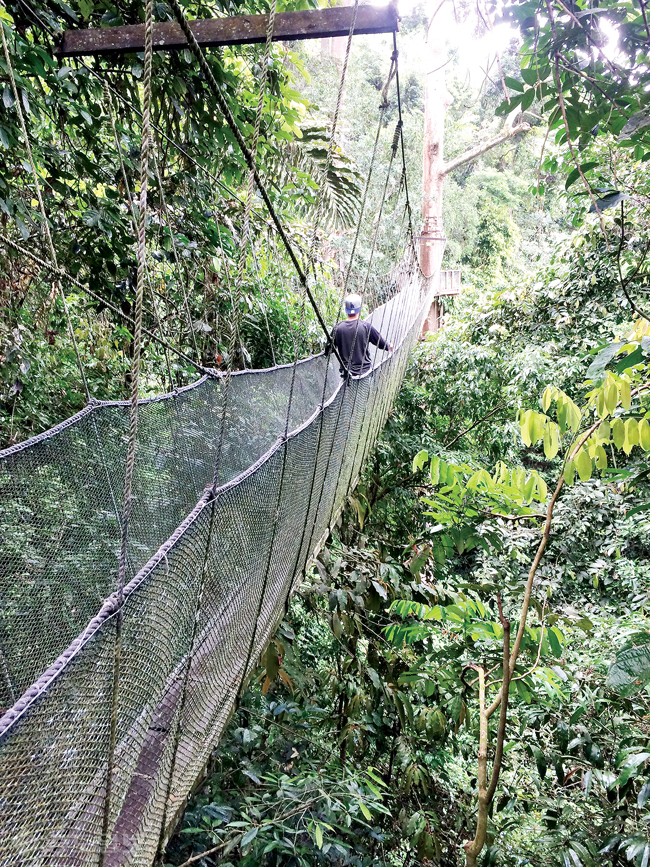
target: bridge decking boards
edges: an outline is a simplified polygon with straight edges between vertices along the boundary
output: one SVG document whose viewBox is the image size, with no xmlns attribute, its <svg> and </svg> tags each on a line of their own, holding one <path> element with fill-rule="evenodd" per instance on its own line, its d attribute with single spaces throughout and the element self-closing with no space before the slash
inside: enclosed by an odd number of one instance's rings
<svg viewBox="0 0 650 867">
<path fill-rule="evenodd" d="M 69 30 L 64 33 L 60 44 L 55 52 L 58 57 L 93 55 L 109 55 L 143 50 L 145 28 L 143 24 L 84 30 Z M 325 9 L 277 13 L 272 41 L 288 41 L 347 36 L 352 22 L 353 7 L 336 7 Z M 191 27 L 200 45 L 208 47 L 260 43 L 265 42 L 268 15 L 260 14 L 192 21 Z M 381 7 L 359 5 L 354 35 L 389 33 L 398 30 L 398 19 L 396 7 L 392 5 Z M 154 50 L 179 50 L 187 47 L 187 42 L 178 22 L 155 23 L 153 36 Z"/>
</svg>

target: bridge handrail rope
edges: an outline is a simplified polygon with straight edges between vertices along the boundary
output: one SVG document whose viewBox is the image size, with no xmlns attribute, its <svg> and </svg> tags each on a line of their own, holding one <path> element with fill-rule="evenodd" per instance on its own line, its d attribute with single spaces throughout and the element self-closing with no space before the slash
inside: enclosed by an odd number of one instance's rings
<svg viewBox="0 0 650 867">
<path fill-rule="evenodd" d="M 415 263 L 419 269 L 419 259 L 415 243 L 415 238 L 413 225 L 412 212 L 408 187 L 408 177 L 404 139 L 401 94 L 399 79 L 399 70 L 396 68 L 396 85 L 398 104 L 398 113 L 400 128 L 400 135 L 404 188 L 405 186 L 406 206 L 408 215 L 409 231 L 409 236 Z M 396 34 L 393 32 L 393 48 L 395 53 L 398 53 Z M 420 268 L 421 276 L 426 277 L 423 273 Z"/>
<path fill-rule="evenodd" d="M 5 237 L 5 242 L 18 252 L 51 271 L 57 278 L 63 276 L 68 281 L 106 306 L 126 321 L 135 326 L 135 320 L 118 308 L 83 284 L 59 266 L 40 189 L 40 184 L 14 76 L 13 66 L 3 30 L 0 26 L 4 54 L 12 85 L 14 99 L 25 143 L 51 259 L 51 263 L 47 263 L 28 250 L 15 243 L 12 239 Z M 88 402 L 92 402 L 83 365 L 70 315 L 69 306 L 59 279 L 56 279 L 55 285 L 63 303 L 68 328 L 74 349 L 78 367 Z M 137 221 L 114 119 L 109 85 L 104 81 L 105 93 L 108 101 L 109 115 L 117 147 L 121 170 L 127 193 L 130 213 L 137 233 Z M 202 374 L 215 375 L 214 371 L 204 367 L 152 332 L 141 326 L 144 333 L 164 348 L 171 389 L 174 385 L 169 363 L 168 352 L 173 351 L 183 360 L 191 364 Z M 195 351 L 198 353 L 183 281 L 181 280 L 189 321 L 189 329 L 193 339 Z M 154 315 L 160 325 L 154 296 L 153 301 Z M 162 184 L 159 177 L 161 196 L 163 195 Z M 170 229 L 173 244 L 175 239 Z M 155 295 L 150 285 L 151 295 Z"/>
<path fill-rule="evenodd" d="M 389 103 L 387 98 L 388 90 L 395 75 L 397 59 L 397 54 L 393 51 L 389 73 L 382 92 L 379 110 L 379 116 L 376 134 L 368 170 L 363 194 L 359 209 L 353 244 L 342 290 L 340 304 L 342 308 L 343 298 L 347 293 L 355 255 L 361 231 L 366 204 L 375 163 L 377 157 L 379 141 L 383 124 L 384 115 Z M 355 392 L 346 433 L 348 435 L 354 417 L 359 388 Z M 357 342 L 360 320 L 357 320 L 357 326 L 355 330 L 349 357 L 353 357 L 354 350 Z M 345 462 L 341 461 L 334 489 L 338 490 Z M 339 405 L 335 431 L 338 431 L 343 405 L 342 401 Z M 333 436 L 328 464 L 331 460 L 335 441 Z M 320 509 L 323 493 L 322 488 L 316 512 Z"/>
<path fill-rule="evenodd" d="M 186 147 L 169 135 L 158 125 L 152 119 L 151 124 L 152 129 L 208 179 L 213 182 L 240 204 L 245 206 L 245 201 L 233 189 L 214 173 L 195 159 Z M 101 83 L 103 87 L 107 87 L 115 98 L 141 119 L 142 115 L 138 108 L 134 105 L 108 81 L 106 76 L 85 62 L 82 58 L 77 58 L 80 65 Z M 50 23 L 44 20 L 27 0 L 20 0 L 21 5 L 25 8 L 36 22 L 56 40 L 57 34 Z M 266 219 L 257 211 L 253 211 L 251 215 L 267 226 L 274 225 L 274 220 Z M 194 365 L 204 374 L 207 370 L 199 365 Z M 354 18 L 352 23 L 354 27 L 356 18 Z"/>
<path fill-rule="evenodd" d="M 324 177 L 327 177 L 332 165 L 337 133 L 339 117 L 343 100 L 343 96 L 351 50 L 352 41 L 358 13 L 359 0 L 355 0 L 351 22 L 346 44 L 346 48 L 342 68 L 333 118 L 324 171 Z M 324 183 L 318 191 L 317 205 L 309 251 L 309 263 L 314 265 L 318 232 L 322 219 L 324 208 Z"/>
<path fill-rule="evenodd" d="M 152 561 L 152 567 L 155 562 L 161 563 L 160 558 L 165 556 L 163 552 L 166 549 L 162 548 L 160 553 L 154 561 Z M 322 418 L 324 418 L 321 412 L 319 412 L 317 418 L 318 420 L 317 422 L 320 426 Z M 170 544 L 174 545 L 173 539 L 179 538 L 177 534 L 174 534 L 174 537 L 170 540 Z M 381 367 L 375 374 L 375 376 L 381 376 Z M 332 408 L 336 416 L 336 403 Z M 144 579 L 139 577 L 138 581 L 142 581 Z M 322 526 L 319 520 L 319 526 L 323 527 Z M 388 368 L 385 368 L 386 372 L 388 372 Z M 312 475 L 312 471 L 310 469 L 310 475 Z M 331 430 L 331 421 L 330 424 L 330 432 Z M 307 547 L 311 548 L 311 544 Z M 311 522 L 311 514 L 310 517 L 310 524 Z M 133 584 L 134 588 L 137 585 Z M 379 386 L 379 379 L 378 381 L 378 388 Z M 334 420 L 332 417 L 332 423 Z M 378 420 L 378 424 L 381 422 Z M 329 405 L 332 406 L 331 402 Z M 403 352 L 402 355 L 404 358 Z M 325 459 L 325 456 L 322 457 Z M 331 409 L 330 412 L 331 415 Z M 130 592 L 133 593 L 133 591 Z"/>
<path fill-rule="evenodd" d="M 391 153 L 376 220 L 368 263 L 360 294 L 364 297 L 378 239 L 386 198 L 387 192 L 398 144 L 398 140 L 401 136 L 403 123 L 401 116 L 396 125 L 391 146 Z M 399 86 L 397 77 L 398 67 L 398 53 L 395 47 L 393 54 L 393 62 L 391 67 L 396 79 L 396 89 L 399 96 Z M 385 389 L 380 392 L 374 390 L 371 397 L 370 415 L 374 417 L 375 404 L 378 393 L 385 398 Z M 388 104 L 387 93 L 391 78 L 390 73 L 382 95 L 382 101 L 381 105 Z M 358 466 L 362 466 L 365 460 L 368 438 L 366 438 Z M 362 438 L 358 438 L 356 446 L 353 467 L 357 465 L 357 458 Z M 379 112 L 383 120 L 383 112 Z"/>
<path fill-rule="evenodd" d="M 195 356 L 200 362 L 200 356 L 197 344 L 195 332 L 193 325 L 191 312 L 184 278 L 176 244 L 175 233 L 170 214 L 164 194 L 163 182 L 154 148 L 152 150 L 152 157 L 155 175 L 158 183 L 160 200 L 162 211 L 167 217 L 172 250 L 172 254 L 179 284 L 182 291 L 184 307 Z"/>
<path fill-rule="evenodd" d="M 176 141 L 150 119 L 151 127 L 198 169 L 240 203 L 246 205 L 245 201 L 240 198 L 237 193 L 192 157 L 188 150 Z M 131 103 L 115 88 L 108 81 L 103 75 L 82 60 L 81 64 L 90 74 L 99 79 L 103 87 L 107 89 L 131 111 L 142 119 L 142 114 L 135 105 Z M 327 332 L 306 280 L 306 277 L 298 264 L 297 272 L 300 279 L 307 288 L 307 293 L 321 327 Z M 44 21 L 26 0 L 21 0 L 35 20 L 52 35 L 56 35 L 49 23 Z M 214 371 L 190 359 L 185 354 L 180 354 L 184 361 L 188 361 L 202 374 L 214 375 Z M 298 263 L 295 255 L 281 226 L 278 231 L 295 267 Z M 239 144 L 241 136 L 232 116 L 224 115 Z M 68 274 L 66 278 L 93 297 L 97 297 L 90 289 L 83 286 Z M 112 307 L 109 302 L 103 302 L 128 322 L 134 321 L 124 312 Z M 277 228 L 281 225 L 272 207 L 269 211 L 272 217 L 271 222 Z M 356 20 L 356 11 L 359 0 L 356 0 L 353 18 L 350 31 L 353 32 Z M 165 345 L 163 341 L 145 329 L 145 333 L 161 344 Z M 349 50 L 346 54 L 346 62 L 341 82 L 341 88 L 345 77 L 345 71 L 347 67 L 347 56 Z M 242 152 L 247 160 L 248 166 L 247 149 L 244 145 Z M 179 354 L 175 347 L 166 344 L 168 348 Z M 10 241 L 8 242 L 18 251 L 19 247 Z M 194 334 L 190 322 L 190 331 L 194 341 Z M 339 92 L 339 105 L 341 98 L 341 92 Z M 268 199 L 264 200 L 268 208 Z M 258 177 L 255 182 L 260 182 Z M 210 71 L 210 76 L 214 79 Z"/>
<path fill-rule="evenodd" d="M 160 127 L 150 120 L 152 128 L 198 169 L 236 200 L 246 206 L 245 201 L 240 198 L 237 193 L 233 190 L 219 178 L 191 156 L 187 149 L 170 136 Z M 142 112 L 125 98 L 121 93 L 110 84 L 106 77 L 91 67 L 82 60 L 81 65 L 91 74 L 100 80 L 107 96 L 114 95 L 131 111 L 135 113 L 138 117 L 142 118 Z M 195 334 L 187 301 L 187 296 L 184 283 L 181 278 L 181 287 L 183 292 L 186 311 L 188 318 L 188 326 L 195 352 L 198 356 Z M 50 24 L 42 19 L 26 0 L 20 2 L 26 7 L 34 19 L 47 31 L 52 35 L 56 35 Z M 200 363 L 196 363 L 183 354 L 179 354 L 183 360 L 188 361 L 202 374 L 215 375 L 212 369 L 203 367 Z M 164 347 L 166 354 L 169 350 L 178 351 L 173 347 L 161 340 L 145 329 L 145 333 Z M 123 176 L 128 190 L 128 183 L 120 147 L 118 142 L 118 152 Z M 107 304 L 111 309 L 127 321 L 134 322 L 131 318 L 122 311 Z M 174 257 L 178 264 L 178 256 L 173 231 L 170 225 L 171 240 L 174 248 Z M 172 390 L 174 386 L 167 357 L 166 360 Z M 108 100 L 109 114 L 113 114 L 112 100 Z M 160 322 L 154 300 L 154 315 L 157 319 L 160 327 Z M 110 116 L 117 142 L 117 134 L 114 122 L 114 117 Z M 133 214 L 133 203 L 129 194 L 129 207 Z M 63 301 L 66 311 L 68 316 L 67 302 L 64 296 Z M 67 279 L 74 283 L 74 279 L 68 274 Z M 88 288 L 84 290 L 97 298 Z M 158 172 L 158 177 L 162 194 L 162 185 Z M 75 283 L 81 289 L 85 288 L 79 283 Z M 271 352 L 274 357 L 274 350 L 271 345 Z M 72 334 L 73 342 L 75 338 Z"/>
<path fill-rule="evenodd" d="M 348 36 L 333 118 L 327 155 L 325 172 L 328 172 L 332 164 L 339 118 L 342 102 L 354 31 L 358 12 L 359 0 L 355 0 L 351 24 Z M 310 262 L 314 265 L 318 231 L 322 217 L 324 205 L 324 195 L 322 187 L 319 194 L 310 247 Z M 314 465 L 308 502 L 297 558 L 300 556 L 308 525 L 315 485 L 317 467 Z M 336 321 L 340 317 L 347 288 L 347 279 L 345 279 L 339 295 Z M 325 402 L 327 378 L 332 353 L 328 353 L 326 373 L 324 378 L 320 406 L 321 412 Z M 321 488 L 318 503 L 314 513 L 314 520 L 310 533 L 310 539 L 313 535 L 318 513 L 322 501 L 323 489 Z M 320 451 L 323 428 L 321 419 L 316 450 Z M 291 585 L 287 591 L 284 606 L 286 611 L 292 590 Z M 357 231 L 363 216 L 363 206 L 360 206 L 357 225 Z M 336 422 L 335 433 L 338 429 L 342 406 L 341 402 Z M 335 440 L 333 435 L 328 462 L 330 462 Z M 370 175 L 376 154 L 376 146 L 371 161 Z M 337 353 L 336 357 L 341 363 L 342 370 L 344 365 Z M 356 344 L 356 331 L 351 352 Z M 328 525 L 332 522 L 329 516 Z"/>
<path fill-rule="evenodd" d="M 52 263 L 45 262 L 34 254 L 14 242 L 8 236 L 4 239 L 12 248 L 49 270 L 58 277 L 62 276 L 82 290 L 103 303 L 127 321 L 135 325 L 135 320 L 79 282 L 59 266 L 43 201 L 40 184 L 21 103 L 18 92 L 11 58 L 4 32 L 4 28 L 0 26 L 4 55 L 11 81 L 15 104 L 25 144 L 49 251 Z M 89 404 L 93 399 L 90 394 L 66 297 L 59 279 L 54 283 L 62 300 L 66 317 L 66 321 L 87 400 Z M 143 329 L 146 334 L 161 344 L 165 351 L 171 388 L 173 383 L 167 354 L 169 350 L 175 351 L 183 360 L 189 362 L 202 373 L 207 373 L 206 369 L 148 330 Z M 112 111 L 108 111 L 117 145 L 122 174 L 126 186 L 130 210 L 133 220 L 136 219 L 123 160 Z M 154 299 L 154 310 L 157 318 L 157 312 Z M 108 85 L 104 82 L 105 87 L 108 96 Z"/>
<path fill-rule="evenodd" d="M 177 757 L 183 731 L 182 727 L 188 692 L 188 680 L 193 662 L 198 649 L 196 645 L 199 632 L 199 614 L 202 609 L 203 597 L 208 576 L 208 566 L 216 520 L 216 493 L 219 483 L 219 476 L 224 443 L 227 412 L 229 406 L 231 373 L 235 347 L 238 336 L 238 329 L 233 322 L 230 349 L 230 362 L 224 383 L 218 447 L 212 481 L 209 524 L 201 569 L 201 575 L 197 589 L 189 648 L 182 678 L 181 691 L 177 723 L 173 739 L 171 766 L 168 776 L 157 854 L 161 856 L 165 835 L 169 798 L 176 768 Z M 253 170 L 250 169 L 238 272 L 235 281 L 235 293 L 233 303 L 233 314 L 237 317 L 246 262 L 248 246 L 252 241 L 249 236 L 249 223 L 253 192 Z M 274 0 L 266 32 L 266 42 L 263 60 L 263 67 L 252 146 L 252 153 L 256 155 L 268 69 L 277 0 Z M 289 395 L 287 411 L 287 425 L 291 409 L 293 387 Z M 249 659 L 253 646 L 255 631 L 253 631 L 249 653 Z M 291 376 L 295 376 L 297 352 Z M 244 667 L 244 677 L 247 669 L 247 663 Z"/>
</svg>

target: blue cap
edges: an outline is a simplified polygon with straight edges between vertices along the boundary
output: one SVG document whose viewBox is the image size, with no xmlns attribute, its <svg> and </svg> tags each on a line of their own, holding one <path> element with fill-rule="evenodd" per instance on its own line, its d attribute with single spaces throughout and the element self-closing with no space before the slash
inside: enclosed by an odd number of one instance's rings
<svg viewBox="0 0 650 867">
<path fill-rule="evenodd" d="M 346 296 L 344 301 L 345 311 L 348 316 L 352 315 L 356 315 L 360 313 L 362 305 L 362 300 L 360 295 L 356 294 L 351 294 Z"/>
</svg>

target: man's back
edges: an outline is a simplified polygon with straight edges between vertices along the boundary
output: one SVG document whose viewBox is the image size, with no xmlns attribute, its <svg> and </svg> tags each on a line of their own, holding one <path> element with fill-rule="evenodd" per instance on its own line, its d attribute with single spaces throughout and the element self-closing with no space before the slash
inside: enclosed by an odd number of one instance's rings
<svg viewBox="0 0 650 867">
<path fill-rule="evenodd" d="M 359 376 L 370 370 L 372 366 L 369 350 L 369 343 L 375 344 L 379 349 L 388 351 L 390 346 L 379 333 L 370 322 L 357 318 L 340 321 L 333 329 L 332 338 L 342 361 L 341 375 Z"/>
</svg>

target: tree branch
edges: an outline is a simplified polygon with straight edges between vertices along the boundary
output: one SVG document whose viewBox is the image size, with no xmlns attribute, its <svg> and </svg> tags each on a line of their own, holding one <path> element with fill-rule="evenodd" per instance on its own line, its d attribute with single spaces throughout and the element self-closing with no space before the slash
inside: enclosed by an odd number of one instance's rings
<svg viewBox="0 0 650 867">
<path fill-rule="evenodd" d="M 578 439 L 575 444 L 566 455 L 563 469 L 554 492 L 548 505 L 543 533 L 534 559 L 530 568 L 523 599 L 518 630 L 510 657 L 510 677 L 512 677 L 518 656 L 525 628 L 531 598 L 534 579 L 549 538 L 552 518 L 555 505 L 564 484 L 564 467 L 568 460 L 573 459 L 592 434 L 596 431 L 605 419 L 597 419 Z M 503 693 L 501 688 L 487 710 L 488 719 L 500 705 Z M 631 391 L 631 396 L 637 396 L 650 388 L 650 381 Z"/>
<path fill-rule="evenodd" d="M 647 246 L 643 258 L 637 267 L 627 279 L 623 278 L 621 263 L 621 255 L 625 240 L 624 206 L 624 202 L 621 200 L 621 232 L 620 241 L 617 249 L 616 258 L 619 283 L 624 294 L 633 311 L 650 323 L 650 316 L 646 313 L 634 302 L 629 293 L 627 287 L 629 283 L 636 277 L 648 253 Z"/>
<path fill-rule="evenodd" d="M 477 776 L 479 793 L 478 798 L 478 810 L 476 831 L 474 840 L 465 844 L 466 860 L 467 867 L 476 867 L 477 858 L 482 849 L 485 842 L 487 831 L 488 809 L 489 805 L 487 801 L 487 758 L 488 736 L 488 718 L 485 705 L 485 669 L 481 666 L 477 666 L 479 687 L 479 738 L 478 769 Z"/>
<path fill-rule="evenodd" d="M 504 697 L 501 705 L 494 760 L 490 782 L 487 792 L 487 804 L 489 808 L 495 793 L 500 773 L 502 763 L 507 719 L 507 711 L 509 692 L 510 676 L 510 621 L 503 615 L 500 594 L 497 598 L 501 623 L 504 631 L 503 638 L 503 669 L 502 692 Z"/>
<path fill-rule="evenodd" d="M 528 132 L 531 128 L 528 123 L 524 122 L 513 127 L 509 127 L 500 135 L 493 139 L 465 152 L 465 153 L 445 164 L 441 175 L 445 176 L 451 172 L 482 155 L 484 153 L 514 136 L 520 132 Z"/>
<path fill-rule="evenodd" d="M 460 439 L 479 425 L 494 415 L 499 411 L 505 408 L 507 404 L 502 403 L 488 413 L 469 427 L 464 430 L 448 443 L 444 445 L 447 450 Z"/>
<path fill-rule="evenodd" d="M 511 101 L 506 84 L 499 52 L 496 50 L 495 54 L 502 87 L 506 101 L 510 104 Z M 485 15 L 484 17 L 480 9 L 478 0 L 476 5 L 478 14 L 486 25 L 491 34 L 493 31 L 493 25 L 486 0 L 484 0 L 485 10 Z"/>
</svg>

